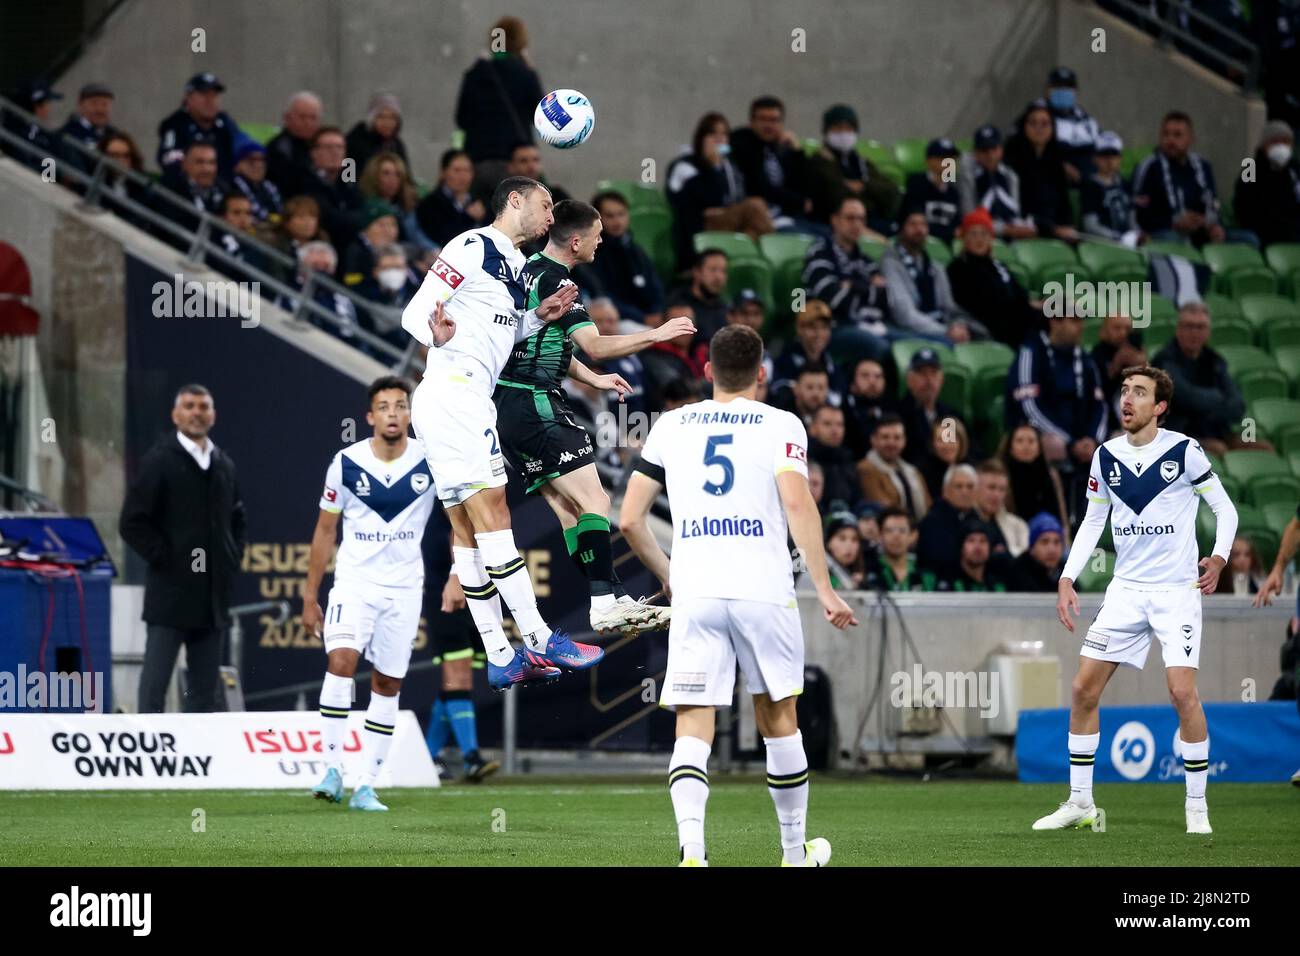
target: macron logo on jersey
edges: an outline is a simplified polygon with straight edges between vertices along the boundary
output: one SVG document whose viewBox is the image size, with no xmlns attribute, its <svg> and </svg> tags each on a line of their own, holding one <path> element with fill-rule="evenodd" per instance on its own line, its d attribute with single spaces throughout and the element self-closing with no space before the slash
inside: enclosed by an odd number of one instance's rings
<svg viewBox="0 0 1300 956">
<path fill-rule="evenodd" d="M 435 261 L 432 267 L 433 273 L 445 282 L 450 288 L 455 289 L 464 281 L 464 277 L 439 256 Z"/>
<path fill-rule="evenodd" d="M 807 463 L 806 451 L 803 447 L 793 443 L 786 443 L 786 457 L 795 460 Z"/>
</svg>

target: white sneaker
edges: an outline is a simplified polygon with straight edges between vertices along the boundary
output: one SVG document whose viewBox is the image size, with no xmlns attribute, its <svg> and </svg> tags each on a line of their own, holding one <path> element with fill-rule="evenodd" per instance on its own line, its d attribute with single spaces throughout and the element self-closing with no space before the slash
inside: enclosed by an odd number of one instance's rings
<svg viewBox="0 0 1300 956">
<path fill-rule="evenodd" d="M 665 610 L 630 599 L 626 601 L 619 601 L 603 611 L 591 610 L 590 615 L 590 624 L 593 631 L 599 634 L 615 632 L 636 633 L 659 629 L 660 610 Z"/>
<path fill-rule="evenodd" d="M 1213 833 L 1208 816 L 1208 809 L 1202 801 L 1199 805 L 1187 804 L 1185 809 L 1188 834 L 1209 834 Z"/>
<path fill-rule="evenodd" d="M 1094 804 L 1083 808 L 1068 801 L 1061 804 L 1056 811 L 1035 821 L 1031 829 L 1036 830 L 1047 830 L 1073 828 L 1081 828 L 1092 825 L 1095 821 L 1097 809 Z"/>
<path fill-rule="evenodd" d="M 804 843 L 805 857 L 803 862 L 797 864 L 786 862 L 783 856 L 781 867 L 819 867 L 827 865 L 831 856 L 831 844 L 824 838 L 819 837 Z"/>
<path fill-rule="evenodd" d="M 1300 787 L 1300 769 L 1296 769 L 1298 770 L 1292 775 L 1291 779 L 1291 783 L 1295 786 Z"/>
</svg>

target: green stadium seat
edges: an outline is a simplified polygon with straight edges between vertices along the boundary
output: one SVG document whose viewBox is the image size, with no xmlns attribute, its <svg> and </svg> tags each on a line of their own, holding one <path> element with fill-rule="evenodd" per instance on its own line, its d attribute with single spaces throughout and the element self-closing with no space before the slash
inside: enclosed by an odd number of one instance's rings
<svg viewBox="0 0 1300 956">
<path fill-rule="evenodd" d="M 774 312 L 778 315 L 793 314 L 793 296 L 794 290 L 802 288 L 803 259 L 788 259 L 772 267 L 772 297 Z"/>
<path fill-rule="evenodd" d="M 1204 264 L 1204 256 L 1190 243 L 1173 240 L 1153 240 L 1141 247 L 1143 254 L 1149 258 L 1153 254 L 1162 254 L 1179 256 L 1191 262 Z"/>
<path fill-rule="evenodd" d="M 1217 474 L 1222 475 L 1226 474 L 1226 464 L 1224 459 L 1220 456 L 1207 452 L 1206 455 L 1213 469 Z"/>
<path fill-rule="evenodd" d="M 954 361 L 944 363 L 944 381 L 940 395 L 940 400 L 956 409 L 964 422 L 971 421 L 971 388 L 973 376 L 970 370 Z"/>
<path fill-rule="evenodd" d="M 768 261 L 762 258 L 733 260 L 728 264 L 727 296 L 730 301 L 743 289 L 750 289 L 757 293 L 763 301 L 765 312 L 770 315 L 774 312 L 773 291 L 773 269 Z"/>
<path fill-rule="evenodd" d="M 987 407 L 976 407 L 977 431 L 981 447 L 987 452 L 991 452 L 999 447 L 1003 437 L 1003 420 L 1005 399 L 1003 394 L 998 394 Z"/>
<path fill-rule="evenodd" d="M 1220 318 L 1216 316 L 1212 319 L 1211 344 L 1216 350 L 1220 345 L 1239 346 L 1246 346 L 1253 345 L 1255 341 L 1254 329 L 1242 318 Z"/>
<path fill-rule="evenodd" d="M 1215 541 L 1216 521 L 1213 513 L 1209 506 L 1202 500 L 1196 516 L 1196 536 L 1199 550 L 1202 555 L 1209 555 Z M 1260 511 L 1251 504 L 1235 501 L 1238 518 L 1238 533 L 1245 535 L 1253 540 L 1252 534 L 1257 531 L 1268 531 L 1266 520 Z"/>
<path fill-rule="evenodd" d="M 1276 273 L 1266 265 L 1258 250 L 1247 244 L 1234 243 L 1206 244 L 1202 252 L 1205 262 L 1212 269 L 1214 289 L 1235 298 L 1253 294 L 1273 294 L 1277 292 L 1278 282 Z"/>
<path fill-rule="evenodd" d="M 1260 507 L 1261 514 L 1269 529 L 1282 533 L 1296 514 L 1296 506 L 1294 502 L 1289 504 L 1278 501 L 1266 503 Z"/>
<path fill-rule="evenodd" d="M 1133 261 L 1115 261 L 1103 263 L 1100 267 L 1091 269 L 1095 279 L 1100 282 L 1145 282 L 1148 278 L 1148 269 L 1145 263 L 1139 258 Z"/>
<path fill-rule="evenodd" d="M 1276 429 L 1270 439 L 1281 455 L 1288 455 L 1294 451 L 1300 450 L 1300 422 L 1283 425 Z"/>
<path fill-rule="evenodd" d="M 1300 477 L 1300 448 L 1286 452 L 1286 458 L 1292 471 L 1296 476 Z"/>
<path fill-rule="evenodd" d="M 1240 308 L 1237 302 L 1232 298 L 1218 293 L 1210 292 L 1203 296 L 1204 303 L 1210 311 L 1212 321 L 1216 329 L 1219 322 L 1225 319 L 1242 320 Z"/>
<path fill-rule="evenodd" d="M 1058 239 L 1023 239 L 1016 242 L 1011 246 L 1016 259 L 1032 272 L 1049 265 L 1080 265 L 1079 258 L 1068 244 Z"/>
<path fill-rule="evenodd" d="M 797 259 L 802 265 L 809 247 L 816 237 L 802 233 L 771 233 L 760 237 L 759 244 L 760 252 L 774 267 L 792 259 Z"/>
<path fill-rule="evenodd" d="M 1080 243 L 1077 250 L 1079 260 L 1095 273 L 1100 274 L 1106 266 L 1117 264 L 1129 265 L 1141 270 L 1141 275 L 1145 277 L 1147 270 L 1145 261 L 1138 251 L 1126 247 L 1099 242 L 1084 241 Z"/>
<path fill-rule="evenodd" d="M 1021 287 L 1027 290 L 1030 288 L 1031 278 L 1029 269 L 1020 262 L 1009 259 L 1003 260 L 1003 264 L 1016 280 Z"/>
<path fill-rule="evenodd" d="M 1164 317 L 1159 319 L 1152 319 L 1147 327 L 1143 330 L 1143 343 L 1149 355 L 1153 355 L 1173 338 L 1176 321 Z"/>
<path fill-rule="evenodd" d="M 249 123 L 240 121 L 238 129 L 260 144 L 264 146 L 280 132 L 280 125 L 268 123 Z"/>
<path fill-rule="evenodd" d="M 1256 368 L 1244 371 L 1234 378 L 1246 403 L 1251 406 L 1257 401 L 1265 399 L 1287 399 L 1290 393 L 1290 383 L 1287 377 L 1280 369 Z"/>
<path fill-rule="evenodd" d="M 1273 453 L 1256 450 L 1231 450 L 1225 453 L 1224 467 L 1227 473 L 1241 482 L 1248 492 L 1253 479 L 1266 476 L 1290 476 L 1290 469 L 1286 461 Z"/>
<path fill-rule="evenodd" d="M 1225 346 L 1215 348 L 1227 363 L 1229 371 L 1234 377 L 1250 369 L 1257 368 L 1276 369 L 1278 366 L 1271 355 L 1258 348 L 1251 346 Z"/>
<path fill-rule="evenodd" d="M 1089 557 L 1075 584 L 1078 591 L 1088 593 L 1095 593 L 1104 592 L 1110 583 L 1114 573 L 1115 555 L 1109 551 L 1103 551 L 1100 556 L 1095 554 Z M 1105 564 L 1101 569 L 1097 568 L 1098 564 Z"/>
<path fill-rule="evenodd" d="M 1300 344 L 1293 345 L 1283 345 L 1276 348 L 1270 348 L 1269 352 L 1273 355 L 1279 368 L 1288 376 L 1294 388 L 1300 388 Z"/>
<path fill-rule="evenodd" d="M 647 207 L 634 209 L 629 208 L 629 225 L 633 238 L 650 256 L 662 278 L 666 279 L 673 269 L 674 256 L 672 230 L 672 217 L 669 211 Z M 666 262 L 660 262 L 665 249 L 667 256 Z"/>
<path fill-rule="evenodd" d="M 648 247 L 658 275 L 665 284 L 671 284 L 676 272 L 676 248 L 671 228 L 660 231 L 654 238 L 652 246 Z M 647 247 L 644 242 L 642 247 Z"/>
<path fill-rule="evenodd" d="M 1280 534 L 1271 528 L 1259 526 L 1245 529 L 1242 533 L 1249 539 L 1264 568 L 1270 568 L 1275 560 L 1280 544 Z"/>
<path fill-rule="evenodd" d="M 896 159 L 892 148 L 875 140 L 867 139 L 858 141 L 857 147 L 860 155 L 875 165 L 881 173 L 891 180 L 900 188 L 904 185 L 906 175 Z"/>
<path fill-rule="evenodd" d="M 1265 438 L 1271 439 L 1274 434 L 1280 432 L 1285 426 L 1300 423 L 1300 401 L 1284 398 L 1266 398 L 1249 403 L 1248 414 L 1255 419 Z"/>
<path fill-rule="evenodd" d="M 732 232 L 702 231 L 693 236 L 693 248 L 697 254 L 707 250 L 719 250 L 725 253 L 733 263 L 737 260 L 752 259 L 763 259 L 758 246 L 751 237 L 744 233 Z"/>
<path fill-rule="evenodd" d="M 1288 274 L 1300 269 L 1300 243 L 1275 243 L 1266 248 L 1264 254 L 1265 261 L 1274 271 L 1280 275 Z"/>
<path fill-rule="evenodd" d="M 1004 397 L 1007 379 L 1011 362 L 1001 366 L 986 365 L 973 371 L 970 392 L 971 406 L 978 418 L 981 411 L 990 408 L 993 401 Z M 986 451 L 993 450 L 986 447 Z"/>
<path fill-rule="evenodd" d="M 938 353 L 945 369 L 956 362 L 955 356 L 951 348 L 925 339 L 914 339 L 910 338 L 894 341 L 891 346 L 891 352 L 899 372 L 899 390 L 902 395 L 906 388 L 905 374 L 912 355 L 917 351 L 923 348 L 932 348 Z"/>
<path fill-rule="evenodd" d="M 1278 295 L 1261 294 L 1244 296 L 1238 302 L 1244 319 L 1260 334 L 1266 326 L 1275 322 L 1292 323 L 1300 323 L 1300 309 L 1294 301 Z"/>
<path fill-rule="evenodd" d="M 1093 277 L 1090 271 L 1080 263 L 1052 262 L 1031 269 L 1031 286 L 1027 288 L 1031 297 L 1046 297 L 1050 294 L 1047 290 L 1050 284 L 1058 282 L 1064 295 L 1071 288 L 1070 277 L 1072 276 L 1077 299 L 1080 283 L 1092 282 Z"/>
<path fill-rule="evenodd" d="M 1154 294 L 1150 297 L 1150 320 L 1155 321 L 1163 319 L 1176 320 L 1178 312 L 1176 304 L 1167 297 Z"/>
<path fill-rule="evenodd" d="M 926 160 L 925 153 L 928 140 L 924 138 L 903 138 L 895 141 L 894 146 L 894 157 L 898 165 L 904 173 L 908 175 L 919 172 L 923 172 L 926 168 Z"/>
<path fill-rule="evenodd" d="M 1275 354 L 1281 349 L 1289 347 L 1300 346 L 1300 318 L 1289 321 L 1285 320 L 1274 320 L 1265 325 L 1259 336 L 1260 343 L 1266 349 Z M 1213 332 L 1217 336 L 1217 327 Z"/>
<path fill-rule="evenodd" d="M 1300 501 L 1300 479 L 1289 472 L 1289 465 L 1285 465 L 1287 474 L 1263 475 L 1257 476 L 1248 482 L 1245 489 L 1246 497 L 1251 504 L 1261 508 L 1267 503 L 1279 503 L 1288 504 L 1293 510 Z"/>
<path fill-rule="evenodd" d="M 991 243 L 991 256 L 1000 262 L 1014 261 L 1014 254 L 1012 245 L 1001 239 L 994 238 Z M 961 254 L 963 245 L 960 239 L 954 239 L 952 243 L 952 252 L 954 257 Z"/>
<path fill-rule="evenodd" d="M 1216 472 L 1229 498 L 1235 502 L 1243 500 L 1243 486 L 1238 480 L 1228 475 Z"/>
<path fill-rule="evenodd" d="M 665 195 L 654 186 L 634 180 L 618 180 L 604 179 L 597 182 L 597 192 L 613 191 L 622 195 L 627 202 L 630 210 L 645 208 L 661 209 L 667 211 L 669 207 Z"/>
<path fill-rule="evenodd" d="M 947 242 L 934 236 L 927 237 L 926 251 L 929 256 L 935 263 L 945 266 L 952 260 L 953 254 L 951 249 Z"/>
<path fill-rule="evenodd" d="M 881 257 L 889 247 L 888 243 L 865 236 L 859 240 L 859 247 L 865 256 L 874 261 L 878 262 Z"/>
<path fill-rule="evenodd" d="M 1004 373 L 1017 356 L 1015 350 L 1000 342 L 985 341 L 961 343 L 954 346 L 955 360 L 974 373 L 985 367 L 995 367 Z"/>
<path fill-rule="evenodd" d="M 1136 168 L 1142 160 L 1153 154 L 1154 150 L 1151 145 L 1124 147 L 1121 154 L 1121 160 L 1120 171 L 1123 177 L 1127 180 L 1131 178 Z"/>
</svg>

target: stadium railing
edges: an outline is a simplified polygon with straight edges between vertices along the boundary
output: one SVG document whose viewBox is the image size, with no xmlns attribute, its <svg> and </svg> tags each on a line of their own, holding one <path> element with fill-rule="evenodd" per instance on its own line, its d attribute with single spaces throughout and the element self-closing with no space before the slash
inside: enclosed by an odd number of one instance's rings
<svg viewBox="0 0 1300 956">
<path fill-rule="evenodd" d="M 217 217 L 198 209 L 150 177 L 122 166 L 77 140 L 46 130 L 57 147 L 54 155 L 11 131 L 6 121 L 11 116 L 29 124 L 40 125 L 36 117 L 0 96 L 0 144 L 12 158 L 33 160 L 38 167 L 43 160 L 54 159 L 57 184 L 75 186 L 87 211 L 114 212 L 125 222 L 146 223 L 157 237 L 183 251 L 186 261 L 197 266 L 212 265 L 224 274 L 237 273 L 240 281 L 255 281 L 271 291 L 269 302 L 280 296 L 294 304 L 290 314 L 295 321 L 305 322 L 309 316 L 342 338 L 351 337 L 363 342 L 398 374 L 405 375 L 423 367 L 414 338 L 404 350 L 361 327 L 353 326 L 313 299 L 321 288 L 350 302 L 357 315 L 379 316 L 390 328 L 400 325 L 401 310 L 370 301 L 326 275 L 311 269 L 301 290 L 284 282 L 279 275 L 294 275 L 300 266 L 294 257 L 246 232 L 236 236 L 240 245 L 260 256 L 268 268 L 231 255 L 219 244 L 220 235 L 234 232 Z M 157 202 L 199 224 L 191 230 L 153 208 Z M 110 190 L 110 176 L 120 178 L 137 189 L 137 198 Z M 79 155 L 89 172 L 67 158 Z"/>
<path fill-rule="evenodd" d="M 1131 22 L 1137 23 L 1154 35 L 1157 44 L 1163 47 L 1172 44 L 1191 51 L 1196 59 L 1207 61 L 1221 73 L 1237 80 L 1245 92 L 1254 91 L 1258 86 L 1261 67 L 1261 55 L 1258 47 L 1252 40 L 1227 27 L 1202 11 L 1195 8 L 1190 0 L 1165 0 L 1161 8 L 1147 0 L 1106 0 L 1103 7 L 1122 12 Z M 1182 16 L 1204 35 L 1210 35 L 1214 42 L 1207 42 L 1182 25 Z"/>
</svg>

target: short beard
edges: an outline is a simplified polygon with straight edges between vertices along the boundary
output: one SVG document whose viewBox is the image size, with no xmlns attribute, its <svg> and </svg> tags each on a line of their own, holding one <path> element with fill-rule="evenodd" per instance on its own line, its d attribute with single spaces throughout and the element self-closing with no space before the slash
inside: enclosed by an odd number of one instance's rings
<svg viewBox="0 0 1300 956">
<path fill-rule="evenodd" d="M 1135 415 L 1131 420 L 1129 426 L 1125 427 L 1125 431 L 1130 434 L 1135 434 L 1143 429 L 1153 420 L 1154 416 L 1150 416 L 1139 423 Z"/>
</svg>

